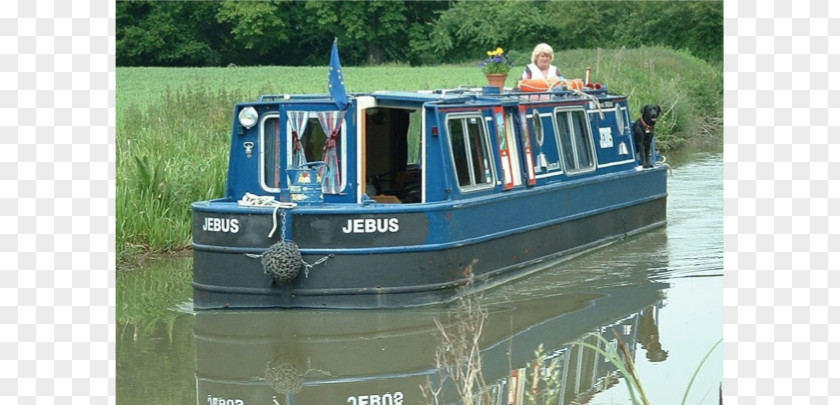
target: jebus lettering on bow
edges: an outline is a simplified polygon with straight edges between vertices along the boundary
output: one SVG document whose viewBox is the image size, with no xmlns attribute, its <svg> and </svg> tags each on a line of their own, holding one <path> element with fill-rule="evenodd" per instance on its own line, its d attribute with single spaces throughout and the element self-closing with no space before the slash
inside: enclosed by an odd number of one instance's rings
<svg viewBox="0 0 840 405">
<path fill-rule="evenodd" d="M 399 218 L 369 218 L 365 219 L 359 218 L 357 219 L 348 219 L 346 225 L 341 230 L 345 233 L 394 233 L 399 231 Z"/>
</svg>

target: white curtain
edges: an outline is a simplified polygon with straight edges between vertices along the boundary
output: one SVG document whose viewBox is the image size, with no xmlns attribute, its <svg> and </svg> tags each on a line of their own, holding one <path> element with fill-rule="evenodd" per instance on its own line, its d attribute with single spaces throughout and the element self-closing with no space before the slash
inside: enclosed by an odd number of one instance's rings
<svg viewBox="0 0 840 405">
<path fill-rule="evenodd" d="M 306 129 L 308 123 L 309 113 L 305 111 L 289 111 L 288 116 L 292 134 L 293 148 L 293 155 L 290 167 L 296 167 L 306 163 L 306 159 L 302 141 L 302 137 Z"/>
<path fill-rule="evenodd" d="M 318 113 L 318 120 L 325 134 L 329 134 L 324 146 L 324 158 L 327 168 L 327 172 L 323 178 L 323 182 L 322 189 L 325 194 L 336 194 L 340 191 L 341 183 L 340 163 L 338 158 L 337 147 L 342 125 L 346 113 L 346 110 L 341 111 L 327 111 Z"/>
</svg>

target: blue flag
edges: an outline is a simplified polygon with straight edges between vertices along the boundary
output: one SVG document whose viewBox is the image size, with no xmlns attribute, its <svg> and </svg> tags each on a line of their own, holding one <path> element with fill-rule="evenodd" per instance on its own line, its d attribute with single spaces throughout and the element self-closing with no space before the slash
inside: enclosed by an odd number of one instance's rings
<svg viewBox="0 0 840 405">
<path fill-rule="evenodd" d="M 340 63 L 336 39 L 333 44 L 330 60 L 330 68 L 328 78 L 329 93 L 340 110 L 346 110 L 348 102 L 342 70 Z"/>
</svg>

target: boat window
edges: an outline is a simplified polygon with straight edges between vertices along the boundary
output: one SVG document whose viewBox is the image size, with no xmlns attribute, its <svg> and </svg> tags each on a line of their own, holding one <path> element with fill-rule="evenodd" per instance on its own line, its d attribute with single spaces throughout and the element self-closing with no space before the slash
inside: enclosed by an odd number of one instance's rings
<svg viewBox="0 0 840 405">
<path fill-rule="evenodd" d="M 346 153 L 344 140 L 346 129 L 344 123 L 344 113 L 337 111 L 310 112 L 302 111 L 288 111 L 287 122 L 288 136 L 286 140 L 287 153 L 284 167 L 296 167 L 306 163 L 320 161 L 325 162 L 328 167 L 327 174 L 323 179 L 323 190 L 325 194 L 337 194 L 346 186 L 346 179 L 340 174 L 346 171 L 344 157 Z M 329 133 L 339 127 L 338 134 L 334 140 L 330 140 Z"/>
<path fill-rule="evenodd" d="M 616 125 L 619 131 L 618 134 L 620 134 L 624 133 L 625 126 L 624 125 L 623 112 L 620 108 L 616 107 L 615 111 L 615 115 Z"/>
<path fill-rule="evenodd" d="M 281 124 L 279 115 L 268 115 L 261 121 L 260 164 L 260 175 L 263 188 L 268 191 L 279 192 L 282 187 L 287 187 L 284 168 L 297 166 L 309 162 L 325 160 L 324 149 L 328 137 L 318 119 L 313 113 L 294 111 L 287 114 L 285 124 Z M 338 163 L 341 164 L 344 153 L 343 136 L 339 136 L 336 140 L 336 149 L 338 153 Z M 295 143 L 295 136 L 300 141 Z M 285 129 L 280 128 L 285 125 Z"/>
<path fill-rule="evenodd" d="M 595 165 L 593 140 L 589 130 L 589 124 L 584 110 L 558 110 L 555 116 L 557 129 L 557 133 L 561 147 L 562 160 L 567 172 L 572 173 L 593 170 Z"/>
<path fill-rule="evenodd" d="M 624 118 L 624 127 L 622 131 L 622 133 L 627 133 L 631 131 L 631 127 L 632 121 L 629 115 L 628 109 L 625 107 L 623 107 L 622 110 Z"/>
<path fill-rule="evenodd" d="M 492 185 L 494 178 L 494 170 L 492 164 L 493 159 L 490 150 L 490 144 L 487 134 L 486 126 L 481 116 L 467 116 L 463 117 L 452 117 L 448 119 L 447 125 L 451 138 L 451 146 L 458 184 L 462 189 L 479 188 L 485 188 Z"/>
<path fill-rule="evenodd" d="M 327 136 L 324 131 L 317 118 L 310 118 L 301 139 L 303 150 L 306 158 L 306 162 L 319 161 L 323 161 L 323 148 L 327 138 Z"/>
<path fill-rule="evenodd" d="M 268 190 L 278 191 L 280 189 L 282 180 L 280 167 L 284 166 L 282 148 L 280 125 L 278 116 L 267 116 L 262 122 L 261 130 L 262 138 L 262 147 L 260 152 L 262 157 L 261 172 L 261 178 L 264 188 Z"/>
<path fill-rule="evenodd" d="M 544 133 L 542 123 L 538 109 L 534 109 L 532 113 L 532 119 L 536 143 L 537 143 L 537 146 L 542 147 L 544 140 Z"/>
</svg>

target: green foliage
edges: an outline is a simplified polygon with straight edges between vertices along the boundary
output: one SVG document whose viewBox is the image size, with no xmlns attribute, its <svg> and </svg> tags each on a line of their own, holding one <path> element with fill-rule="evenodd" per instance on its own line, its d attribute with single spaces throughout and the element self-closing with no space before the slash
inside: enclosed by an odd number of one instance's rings
<svg viewBox="0 0 840 405">
<path fill-rule="evenodd" d="M 218 32 L 214 31 L 215 26 L 207 23 L 214 21 L 218 3 L 208 2 L 122 2 L 117 2 L 117 15 L 116 56 L 119 64 L 125 66 L 139 65 L 186 66 L 210 66 L 219 64 L 220 58 L 218 47 Z"/>
<path fill-rule="evenodd" d="M 391 41 L 405 42 L 397 38 L 405 36 L 407 19 L 405 14 L 407 7 L 403 2 L 384 2 L 372 1 L 358 2 L 312 1 L 305 4 L 308 25 L 317 29 L 331 32 L 340 39 L 342 53 L 347 56 L 341 59 L 349 64 L 356 65 L 365 63 L 378 64 L 383 62 L 385 49 Z M 364 54 L 364 59 L 359 58 Z"/>
<path fill-rule="evenodd" d="M 279 65 L 291 66 L 324 65 L 328 59 L 328 52 L 312 52 L 319 49 L 328 50 L 334 38 L 339 38 L 343 66 L 389 63 L 417 65 L 477 61 L 486 49 L 502 48 L 528 55 L 535 44 L 546 41 L 557 50 L 658 46 L 687 51 L 708 61 L 722 62 L 723 22 L 723 1 L 550 1 L 348 1 L 200 2 L 135 0 L 117 2 L 116 16 L 117 62 L 118 66 L 184 66 Z"/>
<path fill-rule="evenodd" d="M 163 96 L 144 108 L 133 103 L 117 110 L 117 199 L 116 208 L 118 220 L 117 233 L 118 253 L 122 258 L 136 251 L 160 251 L 180 249 L 188 245 L 191 235 L 187 224 L 191 214 L 189 204 L 199 196 L 203 199 L 219 196 L 224 190 L 228 143 L 227 130 L 230 126 L 229 110 L 242 95 L 220 90 L 215 92 L 200 84 L 180 89 L 162 89 Z"/>
<path fill-rule="evenodd" d="M 538 2 L 519 2 L 500 1 L 496 2 L 458 2 L 441 14 L 429 39 L 432 47 L 445 61 L 461 61 L 464 57 L 479 58 L 484 54 L 484 49 L 500 47 L 506 49 L 529 48 L 542 41 L 541 28 L 548 25 L 548 21 L 543 18 L 542 5 Z"/>
<path fill-rule="evenodd" d="M 124 262 L 139 253 L 178 250 L 189 246 L 191 234 L 191 202 L 221 197 L 224 193 L 234 103 L 255 100 L 262 94 L 327 93 L 327 63 L 320 67 L 141 68 L 117 68 L 116 177 L 116 233 L 118 259 Z M 642 104 L 658 103 L 665 113 L 657 126 L 657 144 L 660 149 L 676 148 L 687 139 L 701 135 L 711 126 L 719 127 L 722 114 L 722 69 L 689 54 L 656 47 L 636 49 L 602 49 L 555 52 L 555 61 L 568 78 L 582 78 L 586 67 L 592 67 L 592 81 L 606 84 L 612 93 L 628 94 L 632 117 L 637 119 Z M 463 66 L 411 67 L 395 65 L 379 67 L 345 67 L 346 88 L 351 92 L 368 92 L 378 90 L 412 90 L 454 88 L 463 85 L 476 87 L 486 85 L 484 74 L 476 67 L 477 59 Z M 520 72 L 514 68 L 505 85 L 515 87 Z M 527 59 L 528 55 L 511 52 L 512 56 Z"/>
<path fill-rule="evenodd" d="M 609 343 L 605 338 L 600 335 L 591 335 L 596 337 L 601 343 L 597 346 L 587 343 L 581 340 L 573 343 L 577 345 L 594 351 L 603 356 L 608 361 L 612 363 L 623 376 L 632 404 L 650 405 L 642 385 L 640 376 L 637 373 L 631 357 L 626 356 L 627 352 L 618 350 Z M 695 380 L 706 361 L 716 349 L 723 341 L 722 337 L 708 350 L 695 369 L 687 385 L 680 405 L 687 405 L 688 395 Z M 619 341 L 617 346 L 621 347 L 624 343 Z"/>
<path fill-rule="evenodd" d="M 692 386 L 694 382 L 702 367 L 717 347 L 723 342 L 723 338 L 721 338 L 712 346 L 706 354 L 701 360 L 694 372 L 686 388 L 681 404 L 684 405 L 687 403 L 688 396 Z"/>
<path fill-rule="evenodd" d="M 602 356 L 608 361 L 613 364 L 622 375 L 627 386 L 628 392 L 631 400 L 631 404 L 636 405 L 638 404 L 649 405 L 643 388 L 634 367 L 631 357 L 628 357 L 611 345 L 605 338 L 598 334 L 593 335 L 601 342 L 596 346 L 583 341 L 576 341 L 574 344 L 593 350 Z M 624 344 L 619 341 L 619 345 Z"/>
<path fill-rule="evenodd" d="M 679 147 L 685 140 L 710 133 L 721 124 L 723 110 L 722 87 L 722 70 L 719 64 L 710 64 L 685 52 L 678 52 L 658 47 L 645 47 L 637 49 L 617 49 L 577 50 L 556 52 L 554 62 L 567 78 L 583 78 L 587 67 L 592 67 L 592 81 L 606 84 L 611 92 L 628 95 L 631 117 L 637 119 L 644 104 L 659 104 L 663 110 L 663 115 L 657 123 L 656 140 L 659 149 L 667 150 Z"/>
<path fill-rule="evenodd" d="M 216 17 L 218 22 L 229 25 L 232 42 L 245 48 L 256 50 L 260 56 L 266 55 L 275 49 L 279 43 L 287 43 L 289 39 L 289 18 L 282 12 L 283 8 L 278 5 L 281 3 L 267 2 L 222 2 Z"/>
<path fill-rule="evenodd" d="M 707 1 L 659 2 L 637 2 L 633 14 L 635 23 L 628 25 L 628 31 L 623 34 L 629 46 L 657 45 L 686 50 L 695 56 L 711 61 L 722 61 L 723 51 L 723 27 L 722 23 L 723 17 L 722 2 Z"/>
<path fill-rule="evenodd" d="M 653 45 L 647 42 L 628 44 L 627 30 L 632 29 L 633 21 L 640 18 L 645 19 L 632 11 L 638 7 L 639 2 L 616 1 L 564 1 L 546 3 L 544 12 L 547 19 L 553 23 L 545 28 L 550 45 L 554 46 L 555 50 L 589 48 L 609 48 L 627 46 Z M 670 1 L 661 3 L 671 5 Z"/>
<path fill-rule="evenodd" d="M 560 357 L 554 357 L 549 360 L 545 367 L 545 371 L 539 374 L 537 381 L 532 381 L 532 384 L 536 383 L 541 385 L 543 389 L 535 390 L 526 390 L 525 395 L 525 403 L 532 404 L 540 404 L 561 403 L 564 387 L 560 380 L 562 373 L 560 361 Z M 541 343 L 534 352 L 534 362 L 538 363 L 546 360 L 545 346 Z M 534 368 L 534 363 L 529 366 Z"/>
</svg>

